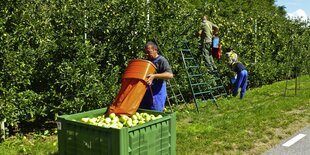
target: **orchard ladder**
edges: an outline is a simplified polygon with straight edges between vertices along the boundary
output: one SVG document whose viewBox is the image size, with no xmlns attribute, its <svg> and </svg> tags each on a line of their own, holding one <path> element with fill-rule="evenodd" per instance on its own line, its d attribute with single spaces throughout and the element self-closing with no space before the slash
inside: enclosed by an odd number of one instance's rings
<svg viewBox="0 0 310 155">
<path fill-rule="evenodd" d="M 206 79 L 206 75 L 201 71 L 201 67 L 198 62 L 193 55 L 187 43 L 182 43 L 184 44 L 182 50 L 181 48 L 181 53 L 183 61 L 184 66 L 187 74 L 189 85 L 192 93 L 196 108 L 197 112 L 199 112 L 199 108 L 201 103 L 204 103 L 199 100 L 203 100 L 205 101 L 209 99 L 211 99 L 213 103 L 217 106 L 216 102 L 215 97 L 213 94 L 213 90 L 210 86 L 210 83 Z"/>
</svg>

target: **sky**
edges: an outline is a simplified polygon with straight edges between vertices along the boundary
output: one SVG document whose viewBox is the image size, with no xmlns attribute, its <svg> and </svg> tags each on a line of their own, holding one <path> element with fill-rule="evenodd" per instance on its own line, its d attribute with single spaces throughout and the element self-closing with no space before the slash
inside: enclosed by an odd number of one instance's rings
<svg viewBox="0 0 310 155">
<path fill-rule="evenodd" d="M 299 17 L 303 20 L 306 20 L 308 16 L 309 19 L 310 17 L 310 0 L 275 0 L 275 4 L 278 6 L 285 6 L 285 10 L 286 10 L 288 16 L 291 17 Z"/>
</svg>

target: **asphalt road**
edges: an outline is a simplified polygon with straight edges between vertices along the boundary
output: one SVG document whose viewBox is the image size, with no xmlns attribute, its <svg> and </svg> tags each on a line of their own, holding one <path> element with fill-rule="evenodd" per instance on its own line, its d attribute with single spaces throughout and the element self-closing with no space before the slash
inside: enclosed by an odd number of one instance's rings
<svg viewBox="0 0 310 155">
<path fill-rule="evenodd" d="M 296 133 L 289 138 L 285 140 L 276 146 L 272 149 L 262 154 L 265 155 L 310 155 L 310 126 L 309 126 L 299 131 L 301 132 Z"/>
</svg>

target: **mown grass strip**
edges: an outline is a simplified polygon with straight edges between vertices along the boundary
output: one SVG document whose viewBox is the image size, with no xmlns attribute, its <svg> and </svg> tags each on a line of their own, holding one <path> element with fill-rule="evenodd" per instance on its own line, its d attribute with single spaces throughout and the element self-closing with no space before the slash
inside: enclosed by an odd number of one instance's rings
<svg viewBox="0 0 310 155">
<path fill-rule="evenodd" d="M 310 123 L 310 90 L 298 90 L 296 96 L 293 90 L 288 91 L 287 97 L 284 96 L 285 81 L 283 81 L 248 91 L 244 100 L 240 100 L 237 98 L 222 99 L 217 102 L 220 106 L 219 110 L 214 106 L 208 106 L 205 110 L 200 113 L 192 112 L 185 113 L 185 112 L 178 113 L 177 130 L 177 154 L 226 154 L 259 154 L 269 149 L 273 146 Z M 304 88 L 310 88 L 310 82 L 300 85 Z M 310 79 L 309 75 L 301 78 L 301 81 L 306 81 Z M 290 81 L 289 86 L 294 88 L 294 82 Z"/>
</svg>

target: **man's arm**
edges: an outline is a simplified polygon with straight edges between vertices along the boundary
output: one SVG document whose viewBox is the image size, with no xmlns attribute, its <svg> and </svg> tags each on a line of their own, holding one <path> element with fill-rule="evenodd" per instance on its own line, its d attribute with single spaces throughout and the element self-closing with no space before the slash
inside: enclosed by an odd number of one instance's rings
<svg viewBox="0 0 310 155">
<path fill-rule="evenodd" d="M 159 73 L 153 74 L 154 78 L 157 79 L 162 79 L 167 80 L 173 78 L 173 74 L 169 72 L 162 72 L 164 73 Z"/>
<path fill-rule="evenodd" d="M 212 29 L 217 32 L 219 31 L 219 27 L 216 25 L 212 23 Z"/>
<path fill-rule="evenodd" d="M 151 84 L 154 79 L 162 79 L 166 80 L 171 79 L 173 78 L 173 74 L 169 72 L 162 72 L 164 73 L 160 73 L 150 74 L 147 76 L 148 78 L 146 82 L 148 83 L 146 84 Z"/>
</svg>

